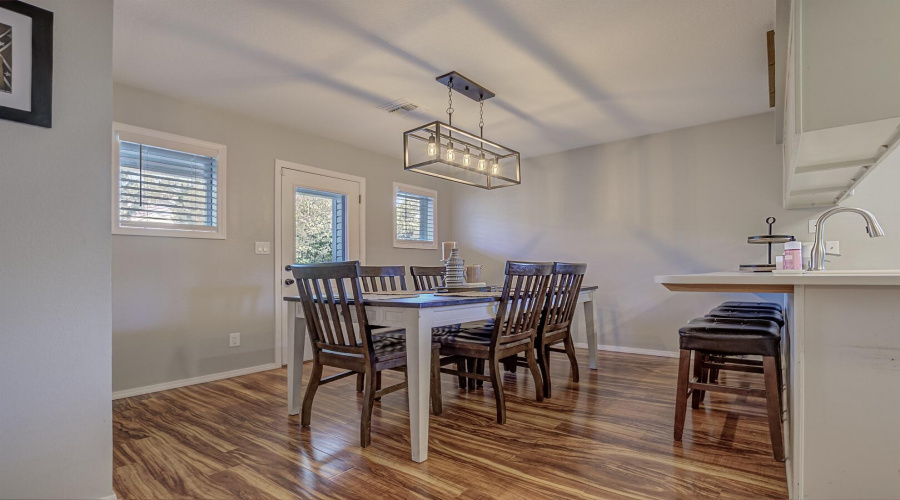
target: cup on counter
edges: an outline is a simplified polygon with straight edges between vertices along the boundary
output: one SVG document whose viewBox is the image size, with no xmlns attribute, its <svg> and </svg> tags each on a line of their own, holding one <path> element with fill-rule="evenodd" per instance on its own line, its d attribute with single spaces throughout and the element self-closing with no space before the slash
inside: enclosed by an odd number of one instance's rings
<svg viewBox="0 0 900 500">
<path fill-rule="evenodd" d="M 802 247 L 800 241 L 791 241 L 784 244 L 784 249 L 785 249 L 783 261 L 783 266 L 785 270 L 802 270 L 803 266 Z"/>
<path fill-rule="evenodd" d="M 482 280 L 482 271 L 483 265 L 466 265 L 465 269 L 466 283 L 480 283 Z"/>
</svg>

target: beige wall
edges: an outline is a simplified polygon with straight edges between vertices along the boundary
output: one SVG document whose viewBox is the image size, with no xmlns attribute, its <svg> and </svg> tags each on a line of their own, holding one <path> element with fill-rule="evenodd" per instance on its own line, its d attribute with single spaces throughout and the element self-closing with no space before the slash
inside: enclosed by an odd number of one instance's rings
<svg viewBox="0 0 900 500">
<path fill-rule="evenodd" d="M 115 85 L 113 115 L 120 122 L 223 144 L 228 148 L 227 181 L 227 240 L 212 240 L 113 235 L 113 389 L 117 391 L 272 363 L 275 356 L 274 256 L 254 255 L 254 241 L 274 241 L 274 162 L 275 158 L 364 177 L 367 181 L 366 251 L 368 264 L 434 265 L 441 259 L 437 250 L 393 249 L 392 230 L 392 182 L 397 181 L 438 190 L 438 237 L 445 240 L 448 229 L 448 185 L 418 174 L 404 172 L 400 161 L 303 132 L 251 120 L 218 110 L 176 100 L 128 86 Z M 228 348 L 228 334 L 241 332 L 241 347 Z"/>
<path fill-rule="evenodd" d="M 53 123 L 50 129 L 0 120 L 0 498 L 103 498 L 112 495 L 110 252 L 110 132 L 112 109 L 112 0 L 70 1 L 29 0 L 31 4 L 54 12 Z"/>
<path fill-rule="evenodd" d="M 677 351 L 677 328 L 690 318 L 699 316 L 728 296 L 716 294 L 671 293 L 653 282 L 654 275 L 708 272 L 735 269 L 742 263 L 764 263 L 765 247 L 745 244 L 747 236 L 764 232 L 767 216 L 778 218 L 776 229 L 810 241 L 806 222 L 821 211 L 783 211 L 781 149 L 773 143 L 774 114 L 768 113 L 605 144 L 524 160 L 522 186 L 490 192 L 455 185 L 451 191 L 451 235 L 459 241 L 467 263 L 485 263 L 488 280 L 500 281 L 505 259 L 580 261 L 590 264 L 586 283 L 599 285 L 600 344 L 663 351 Z M 874 240 L 866 239 L 862 221 L 843 214 L 835 217 L 829 238 L 840 239 L 845 257 L 833 258 L 832 268 L 900 267 L 900 239 L 896 236 Z M 900 232 L 900 206 L 895 199 L 898 172 L 876 171 L 848 203 L 872 208 L 890 234 Z"/>
</svg>

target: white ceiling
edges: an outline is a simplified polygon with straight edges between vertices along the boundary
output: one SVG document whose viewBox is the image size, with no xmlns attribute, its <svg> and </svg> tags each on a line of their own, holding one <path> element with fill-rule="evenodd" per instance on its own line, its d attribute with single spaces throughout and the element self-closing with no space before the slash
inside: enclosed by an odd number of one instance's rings
<svg viewBox="0 0 900 500">
<path fill-rule="evenodd" d="M 445 115 L 447 91 L 433 79 L 455 69 L 498 94 L 485 104 L 485 136 L 528 157 L 667 130 L 765 112 L 769 108 L 765 32 L 774 28 L 774 0 L 345 0 L 339 1 L 115 0 L 114 76 L 116 81 L 295 128 L 400 158 L 403 131 Z M 454 97 L 454 125 L 477 132 L 478 104 L 458 94 Z M 377 108 L 398 98 L 407 98 L 430 111 L 402 119 Z"/>
</svg>

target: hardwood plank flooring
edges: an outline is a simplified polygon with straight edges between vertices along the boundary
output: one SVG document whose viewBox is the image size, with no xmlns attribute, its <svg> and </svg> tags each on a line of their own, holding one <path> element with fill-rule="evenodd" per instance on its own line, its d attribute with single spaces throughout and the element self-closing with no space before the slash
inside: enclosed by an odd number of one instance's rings
<svg viewBox="0 0 900 500">
<path fill-rule="evenodd" d="M 598 371 L 587 370 L 586 352 L 579 350 L 581 383 L 570 383 L 568 359 L 555 352 L 551 357 L 553 397 L 536 404 L 532 379 L 525 371 L 503 375 L 508 407 L 508 424 L 497 425 L 491 387 L 469 391 L 458 389 L 456 377 L 442 376 L 444 414 L 431 418 L 429 460 L 421 464 L 411 462 L 406 391 L 385 396 L 374 408 L 372 446 L 363 450 L 358 446 L 361 398 L 355 391 L 355 376 L 319 388 L 309 429 L 300 428 L 298 416 L 286 416 L 286 370 L 280 369 L 114 401 L 114 487 L 119 499 L 415 498 L 501 499 L 544 498 L 787 498 L 784 464 L 773 461 L 763 399 L 709 392 L 700 410 L 689 410 L 682 444 L 672 440 L 677 359 L 605 352 L 598 353 Z M 719 377 L 733 384 L 760 387 L 760 376 L 724 371 Z M 399 379 L 400 374 L 385 373 L 385 383 Z"/>
</svg>

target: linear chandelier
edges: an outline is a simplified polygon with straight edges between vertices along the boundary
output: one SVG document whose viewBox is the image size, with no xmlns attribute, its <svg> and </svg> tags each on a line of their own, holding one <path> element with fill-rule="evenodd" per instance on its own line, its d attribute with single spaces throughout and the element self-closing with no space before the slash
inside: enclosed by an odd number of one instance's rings
<svg viewBox="0 0 900 500">
<path fill-rule="evenodd" d="M 501 145 L 483 138 L 484 125 L 483 112 L 484 101 L 496 95 L 492 92 L 455 71 L 435 78 L 439 82 L 447 86 L 448 92 L 447 124 L 438 120 L 404 132 L 404 169 L 489 190 L 521 184 L 520 153 Z M 453 108 L 452 98 L 454 90 L 479 103 L 480 109 L 479 135 L 452 126 Z"/>
</svg>

